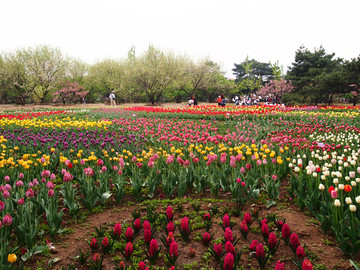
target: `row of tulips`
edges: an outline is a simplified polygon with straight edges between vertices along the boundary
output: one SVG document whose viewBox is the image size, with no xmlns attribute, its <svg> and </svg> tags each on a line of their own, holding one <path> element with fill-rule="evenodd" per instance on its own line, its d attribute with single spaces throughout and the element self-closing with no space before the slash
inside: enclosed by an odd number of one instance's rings
<svg viewBox="0 0 360 270">
<path fill-rule="evenodd" d="M 186 245 L 186 242 L 193 241 L 190 236 L 192 233 L 190 222 L 188 217 L 183 217 L 178 227 L 180 234 L 175 234 L 176 229 L 173 209 L 169 205 L 164 216 L 158 215 L 164 229 L 165 235 L 158 232 L 155 223 L 160 223 L 155 219 L 151 224 L 146 218 L 146 216 L 141 219 L 136 215 L 131 224 L 124 224 L 116 223 L 112 230 L 108 231 L 104 227 L 95 228 L 96 233 L 88 244 L 94 255 L 89 261 L 94 269 L 102 269 L 102 257 L 112 250 L 112 254 L 119 249 L 124 260 L 115 264 L 116 269 L 127 269 L 126 264 L 132 264 L 137 269 L 147 269 L 147 263 L 154 265 L 159 261 L 161 252 L 166 263 L 172 269 L 176 269 L 178 259 L 181 255 L 178 247 Z M 266 219 L 259 220 L 257 213 L 254 217 L 250 213 L 245 212 L 240 226 L 231 220 L 231 217 L 226 213 L 222 218 L 221 225 L 224 231 L 224 235 L 215 240 L 210 232 L 216 230 L 212 224 L 212 213 L 205 213 L 203 216 L 203 226 L 206 230 L 202 236 L 202 243 L 209 251 L 216 263 L 221 269 L 228 270 L 239 269 L 242 263 L 241 258 L 243 251 L 239 251 L 236 247 L 240 239 L 232 232 L 238 227 L 242 233 L 242 241 L 249 243 L 247 248 L 250 257 L 255 257 L 258 263 L 259 269 L 265 269 L 266 265 L 277 252 L 282 238 L 284 245 L 291 249 L 294 255 L 292 260 L 296 268 L 305 270 L 313 269 L 312 263 L 306 258 L 304 246 L 301 245 L 297 234 L 291 232 L 289 225 L 278 219 L 276 219 L 271 222 Z M 255 221 L 261 229 L 262 240 L 254 240 L 250 243 L 247 239 L 247 233 L 243 235 L 244 225 L 246 228 L 246 233 Z M 80 249 L 79 262 L 84 264 L 89 256 L 89 252 Z M 284 262 L 276 261 L 275 270 L 284 270 L 285 266 Z M 135 252 L 134 247 L 145 249 L 145 256 Z M 189 256 L 193 257 L 197 251 L 190 249 Z M 269 223 L 277 225 L 273 228 L 269 228 Z M 182 245 L 177 237 L 182 237 Z M 161 245 L 156 238 L 160 239 L 163 244 Z M 157 233 L 162 234 L 157 238 Z"/>
<path fill-rule="evenodd" d="M 54 117 L 71 114 L 69 111 L 65 110 L 61 110 L 57 111 L 33 111 L 35 112 L 30 111 L 26 112 L 22 112 L 7 114 L 0 114 L 0 119 L 19 120 L 30 119 L 44 117 Z"/>
</svg>

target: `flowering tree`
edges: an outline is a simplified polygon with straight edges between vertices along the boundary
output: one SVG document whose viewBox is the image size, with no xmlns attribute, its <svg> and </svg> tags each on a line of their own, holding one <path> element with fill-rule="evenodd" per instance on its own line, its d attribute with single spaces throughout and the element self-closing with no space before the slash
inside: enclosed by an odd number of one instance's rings
<svg viewBox="0 0 360 270">
<path fill-rule="evenodd" d="M 283 79 L 279 79 L 281 80 L 272 80 L 268 83 L 267 83 L 258 91 L 258 95 L 264 96 L 269 95 L 280 96 L 287 93 L 291 92 L 294 88 L 294 87 L 291 83 L 291 81 L 287 81 Z"/>
<path fill-rule="evenodd" d="M 88 93 L 90 91 L 85 91 L 85 88 L 80 86 L 77 82 L 71 83 L 67 81 L 62 88 L 54 93 L 53 94 L 54 98 L 53 101 L 56 102 L 60 100 L 61 100 L 63 104 L 70 103 L 74 103 L 83 101 L 85 97 Z"/>
</svg>

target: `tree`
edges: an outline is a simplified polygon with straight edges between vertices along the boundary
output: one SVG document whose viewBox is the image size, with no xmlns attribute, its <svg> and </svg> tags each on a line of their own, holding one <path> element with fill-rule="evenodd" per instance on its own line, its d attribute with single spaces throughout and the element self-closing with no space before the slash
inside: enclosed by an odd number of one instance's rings
<svg viewBox="0 0 360 270">
<path fill-rule="evenodd" d="M 274 78 L 273 67 L 269 63 L 265 63 L 259 62 L 253 59 L 251 61 L 247 56 L 246 60 L 239 64 L 234 64 L 236 68 L 232 69 L 234 75 L 236 75 L 236 82 L 239 85 L 240 89 L 247 93 L 256 91 L 263 85 L 270 80 Z"/>
<path fill-rule="evenodd" d="M 18 50 L 13 53 L 4 54 L 2 58 L 2 63 L 0 67 L 0 83 L 2 90 L 2 98 L 9 100 L 18 104 L 25 105 L 26 103 L 33 93 L 36 85 L 32 79 L 28 76 L 28 72 L 27 65 L 29 60 L 27 56 L 24 52 L 24 50 Z"/>
<path fill-rule="evenodd" d="M 349 86 L 347 91 L 352 102 L 353 102 L 353 106 L 357 106 L 356 105 L 360 100 L 360 55 L 358 58 L 354 58 L 350 61 L 346 61 L 344 64 L 344 69 L 346 81 L 346 84 Z"/>
<path fill-rule="evenodd" d="M 330 105 L 332 104 L 334 96 L 338 94 L 345 94 L 350 88 L 349 83 L 347 83 L 345 75 L 344 68 L 340 66 L 339 68 L 335 69 L 329 73 L 323 73 L 315 78 L 314 81 L 319 91 L 314 93 L 314 96 Z"/>
<path fill-rule="evenodd" d="M 89 65 L 81 60 L 79 59 L 70 59 L 67 64 L 66 67 L 66 74 L 65 76 L 68 81 L 80 83 L 80 84 L 84 83 L 85 78 L 88 74 L 89 70 Z"/>
<path fill-rule="evenodd" d="M 200 96 L 203 96 L 209 99 L 209 89 L 215 86 L 216 82 L 219 82 L 219 77 L 223 77 L 223 73 L 220 69 L 218 64 L 208 59 L 206 59 L 191 67 L 193 68 L 189 69 L 190 74 L 191 96 L 195 96 L 197 90 Z"/>
<path fill-rule="evenodd" d="M 191 75 L 192 77 L 191 71 L 194 64 L 190 59 L 185 56 L 179 55 L 181 56 L 176 56 L 174 65 L 174 69 L 177 69 L 173 80 L 164 93 L 169 100 L 175 100 L 175 102 L 179 103 L 186 97 L 192 96 L 192 91 L 193 89 L 191 83 Z"/>
<path fill-rule="evenodd" d="M 213 79 L 211 83 L 205 87 L 200 89 L 200 94 L 201 92 L 202 96 L 206 98 L 209 103 L 213 102 L 215 101 L 217 96 L 223 94 L 224 96 L 228 96 L 232 94 L 237 94 L 234 92 L 238 92 L 238 88 L 234 81 L 229 80 L 222 75 L 220 74 L 216 74 Z"/>
<path fill-rule="evenodd" d="M 26 64 L 26 68 L 27 74 L 36 86 L 33 92 L 36 98 L 40 100 L 41 103 L 44 103 L 49 94 L 56 89 L 57 86 L 64 77 L 65 75 L 66 60 L 64 58 L 61 51 L 47 46 L 39 46 L 34 49 L 30 48 L 23 51 L 23 53 L 28 61 Z"/>
<path fill-rule="evenodd" d="M 148 50 L 141 56 L 135 60 L 134 67 L 135 68 L 133 76 L 134 81 L 139 92 L 144 94 L 152 104 L 159 101 L 163 95 L 165 90 L 170 88 L 172 82 L 176 75 L 177 70 L 173 67 L 177 65 L 176 64 L 175 57 L 170 53 L 165 53 L 156 48 L 152 46 L 149 46 Z"/>
<path fill-rule="evenodd" d="M 87 95 L 89 91 L 85 91 L 85 88 L 80 86 L 77 82 L 72 83 L 68 81 L 64 83 L 63 82 L 63 87 L 59 90 L 54 93 L 53 94 L 54 98 L 53 101 L 56 102 L 60 99 L 64 105 L 67 103 L 75 103 L 84 101 L 85 96 Z"/>
<path fill-rule="evenodd" d="M 117 100 L 123 99 L 126 95 L 125 90 L 125 72 L 126 68 L 124 62 L 117 60 L 107 59 L 90 66 L 88 74 L 85 79 L 85 83 L 86 89 L 90 91 L 87 98 L 90 102 L 94 102 L 101 98 L 107 97 L 111 91 L 115 91 Z"/>
<path fill-rule="evenodd" d="M 291 83 L 291 81 L 287 81 L 283 79 L 279 79 L 281 80 L 272 80 L 268 83 L 267 83 L 258 91 L 258 95 L 263 96 L 272 95 L 277 97 L 281 97 L 283 95 L 291 92 L 294 88 Z"/>
<path fill-rule="evenodd" d="M 335 54 L 327 54 L 325 50 L 321 45 L 319 49 L 315 48 L 314 52 L 309 51 L 309 50 L 302 46 L 296 51 L 295 57 L 295 61 L 289 69 L 286 78 L 292 81 L 295 88 L 294 92 L 302 96 L 302 102 L 304 103 L 310 97 L 312 98 L 312 102 L 317 103 L 323 99 L 327 98 L 323 96 L 326 94 L 326 89 L 320 87 L 316 80 L 317 76 L 330 73 L 341 65 L 341 59 L 334 59 Z"/>
</svg>

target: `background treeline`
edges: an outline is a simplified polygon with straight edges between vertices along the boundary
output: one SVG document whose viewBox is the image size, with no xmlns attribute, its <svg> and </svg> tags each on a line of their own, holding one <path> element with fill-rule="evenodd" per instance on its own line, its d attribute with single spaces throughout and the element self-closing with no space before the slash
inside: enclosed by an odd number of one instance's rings
<svg viewBox="0 0 360 270">
<path fill-rule="evenodd" d="M 217 96 L 221 94 L 230 98 L 236 95 L 246 95 L 253 93 L 264 95 L 278 95 L 282 97 L 283 102 L 290 104 L 303 103 L 313 104 L 322 103 L 332 103 L 335 98 L 345 99 L 356 104 L 360 97 L 360 57 L 346 61 L 335 57 L 335 54 L 327 54 L 322 47 L 313 51 L 300 47 L 295 53 L 295 59 L 285 75 L 278 63 L 264 63 L 246 58 L 242 63 L 236 64 L 233 70 L 236 80 L 230 80 L 226 78 L 219 64 L 209 59 L 194 60 L 184 55 L 162 51 L 151 45 L 142 55 L 136 55 L 134 47 L 130 49 L 127 56 L 122 59 L 106 59 L 91 65 L 80 60 L 65 56 L 59 49 L 46 46 L 39 46 L 34 48 L 20 49 L 13 52 L 0 53 L 0 94 L 1 102 L 18 104 L 60 102 L 64 104 L 84 102 L 90 103 L 101 102 L 106 102 L 111 91 L 115 91 L 117 102 L 148 102 L 154 104 L 158 102 L 182 102 L 194 96 L 200 101 L 209 102 L 215 102 Z"/>
</svg>

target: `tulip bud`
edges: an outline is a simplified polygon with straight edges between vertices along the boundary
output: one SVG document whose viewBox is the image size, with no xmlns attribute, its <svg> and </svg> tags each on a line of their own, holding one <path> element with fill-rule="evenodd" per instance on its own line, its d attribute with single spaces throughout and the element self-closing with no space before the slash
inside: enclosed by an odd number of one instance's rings
<svg viewBox="0 0 360 270">
<path fill-rule="evenodd" d="M 354 205 L 350 205 L 349 208 L 351 212 L 356 212 L 356 206 Z"/>
<path fill-rule="evenodd" d="M 48 192 L 48 196 L 50 197 L 54 197 L 55 195 L 55 193 L 53 189 L 50 189 Z"/>
<path fill-rule="evenodd" d="M 340 207 L 341 205 L 341 203 L 339 199 L 337 199 L 334 201 L 334 205 L 337 207 Z"/>
<path fill-rule="evenodd" d="M 355 198 L 355 199 L 358 204 L 360 204 L 360 195 Z"/>
<path fill-rule="evenodd" d="M 9 226 L 11 225 L 13 221 L 11 216 L 8 214 L 4 216 L 2 222 L 4 226 Z"/>
</svg>

